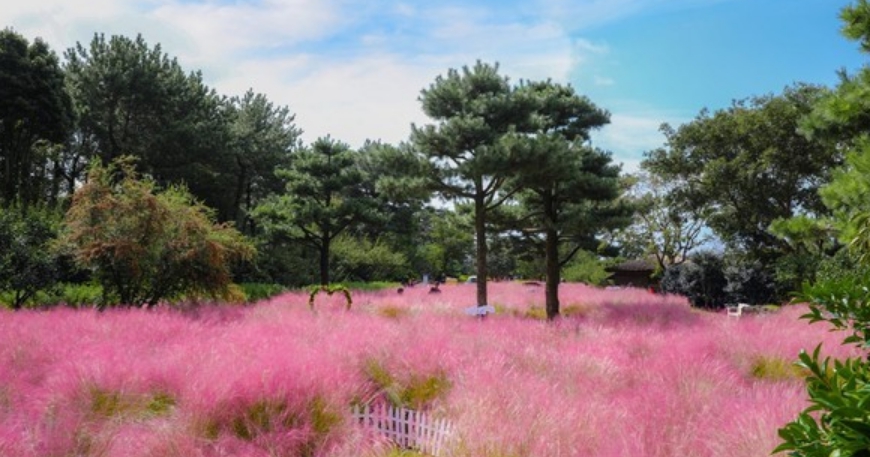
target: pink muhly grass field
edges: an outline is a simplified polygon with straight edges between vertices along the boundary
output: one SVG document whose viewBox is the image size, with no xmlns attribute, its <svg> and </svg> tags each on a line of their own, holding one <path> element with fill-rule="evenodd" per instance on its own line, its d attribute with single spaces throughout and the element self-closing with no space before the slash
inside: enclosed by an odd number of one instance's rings
<svg viewBox="0 0 870 457">
<path fill-rule="evenodd" d="M 491 283 L 489 300 L 499 312 L 482 320 L 463 313 L 474 303 L 475 285 L 443 285 L 441 294 L 430 294 L 426 287 L 355 293 L 352 310 L 346 312 L 342 295 L 318 296 L 312 313 L 306 293 L 291 293 L 248 307 L 218 306 L 185 311 L 71 310 L 0 312 L 0 456 L 387 456 L 390 446 L 351 422 L 350 413 L 353 404 L 391 400 L 450 420 L 458 431 L 450 442 L 450 455 L 484 457 L 559 456 L 766 456 L 778 443 L 776 431 L 807 405 L 801 374 L 791 363 L 802 349 L 810 351 L 821 341 L 827 355 L 851 355 L 839 342 L 842 336 L 797 318 L 805 308 L 791 305 L 774 314 L 736 318 L 691 309 L 681 297 L 652 295 L 640 289 L 606 290 L 564 283 L 560 296 L 565 317 L 555 324 L 542 323 L 543 288 L 515 283 Z"/>
</svg>

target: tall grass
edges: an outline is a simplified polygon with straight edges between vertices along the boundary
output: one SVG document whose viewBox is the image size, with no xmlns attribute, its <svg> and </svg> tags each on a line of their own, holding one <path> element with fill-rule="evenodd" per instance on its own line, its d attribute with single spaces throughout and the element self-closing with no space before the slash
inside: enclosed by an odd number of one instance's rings
<svg viewBox="0 0 870 457">
<path fill-rule="evenodd" d="M 489 296 L 499 312 L 482 320 L 465 315 L 463 309 L 474 305 L 475 285 L 447 285 L 437 295 L 422 287 L 355 292 L 353 309 L 345 312 L 344 297 L 320 295 L 312 313 L 306 292 L 287 293 L 248 307 L 209 307 L 185 311 L 95 310 L 54 309 L 49 311 L 0 312 L 0 456 L 373 456 L 402 455 L 350 422 L 350 407 L 359 402 L 386 401 L 423 410 L 452 421 L 459 431 L 452 443 L 453 456 L 485 457 L 560 456 L 766 456 L 777 444 L 776 431 L 806 405 L 801 376 L 785 368 L 801 348 L 810 349 L 823 340 L 827 351 L 844 355 L 838 336 L 799 320 L 801 307 L 787 307 L 775 315 L 734 317 L 691 310 L 683 298 L 651 295 L 641 290 L 610 291 L 569 284 L 560 289 L 563 306 L 574 311 L 555 325 L 542 322 L 526 311 L 543 304 L 543 288 L 511 283 L 493 283 Z"/>
</svg>

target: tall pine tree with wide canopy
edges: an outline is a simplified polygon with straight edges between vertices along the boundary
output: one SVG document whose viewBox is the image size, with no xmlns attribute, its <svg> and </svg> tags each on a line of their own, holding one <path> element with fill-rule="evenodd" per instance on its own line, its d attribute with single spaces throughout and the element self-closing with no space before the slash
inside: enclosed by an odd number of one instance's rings
<svg viewBox="0 0 870 457">
<path fill-rule="evenodd" d="M 609 154 L 588 145 L 590 132 L 609 123 L 609 114 L 595 105 L 585 97 L 577 95 L 572 87 L 545 81 L 522 84 L 518 90 L 528 93 L 536 102 L 534 134 L 525 135 L 515 134 L 505 138 L 506 148 L 512 151 L 519 165 L 511 176 L 505 189 L 508 194 L 516 191 L 522 216 L 516 225 L 528 239 L 544 253 L 546 268 L 546 309 L 548 320 L 559 316 L 558 286 L 561 281 L 561 269 L 581 249 L 596 250 L 600 242 L 597 237 L 603 230 L 610 230 L 629 224 L 632 209 L 618 200 L 621 194 L 619 180 L 620 167 L 612 163 Z"/>
<path fill-rule="evenodd" d="M 478 62 L 472 67 L 463 67 L 461 71 L 452 69 L 445 76 L 441 75 L 427 88 L 422 90 L 420 98 L 424 112 L 437 123 L 412 128 L 412 142 L 433 167 L 432 182 L 434 188 L 444 199 L 469 202 L 473 205 L 476 248 L 477 306 L 487 306 L 487 239 L 486 234 L 487 214 L 502 204 L 507 195 L 499 193 L 509 176 L 515 172 L 516 159 L 511 150 L 504 147 L 502 141 L 510 132 L 530 132 L 533 126 L 532 115 L 535 106 L 533 97 L 512 87 L 507 78 L 499 74 L 498 66 Z"/>
</svg>

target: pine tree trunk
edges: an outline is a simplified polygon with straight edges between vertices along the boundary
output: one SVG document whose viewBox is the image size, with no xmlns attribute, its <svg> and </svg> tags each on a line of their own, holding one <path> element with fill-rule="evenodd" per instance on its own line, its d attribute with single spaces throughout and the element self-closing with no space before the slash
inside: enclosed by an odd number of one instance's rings
<svg viewBox="0 0 870 457">
<path fill-rule="evenodd" d="M 320 257 L 320 283 L 324 286 L 328 286 L 330 281 L 329 274 L 329 256 L 330 242 L 329 238 L 325 237 L 322 240 L 321 246 L 319 251 Z"/>
<path fill-rule="evenodd" d="M 478 194 L 475 199 L 475 221 L 476 243 L 476 272 L 477 280 L 476 284 L 477 296 L 477 306 L 482 307 L 487 305 L 487 248 L 485 226 L 486 216 L 485 218 L 486 205 L 484 195 Z"/>
<path fill-rule="evenodd" d="M 558 247 L 558 236 L 557 231 L 551 227 L 546 230 L 545 250 L 546 252 L 546 276 L 545 297 L 547 320 L 553 320 L 559 316 L 560 308 L 558 293 L 559 284 L 561 280 Z"/>
</svg>

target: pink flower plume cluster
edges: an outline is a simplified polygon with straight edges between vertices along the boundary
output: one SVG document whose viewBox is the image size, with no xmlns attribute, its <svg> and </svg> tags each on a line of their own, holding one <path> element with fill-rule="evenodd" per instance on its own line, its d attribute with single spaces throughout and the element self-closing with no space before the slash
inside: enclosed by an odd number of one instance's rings
<svg viewBox="0 0 870 457">
<path fill-rule="evenodd" d="M 481 320 L 464 313 L 475 302 L 475 285 L 444 285 L 437 294 L 420 285 L 402 291 L 354 292 L 351 311 L 345 311 L 344 296 L 320 294 L 310 310 L 307 293 L 290 293 L 247 307 L 210 307 L 184 311 L 111 310 L 104 312 L 64 309 L 0 313 L 0 457 L 312 456 L 388 456 L 388 443 L 352 423 L 351 406 L 368 402 L 400 402 L 453 422 L 457 432 L 450 440 L 450 455 L 476 457 L 527 456 L 707 456 L 766 455 L 778 444 L 776 431 L 806 406 L 802 374 L 792 363 L 802 349 L 810 351 L 822 341 L 825 354 L 848 355 L 838 335 L 799 319 L 803 307 L 786 307 L 773 314 L 735 318 L 691 309 L 682 297 L 653 295 L 640 289 L 605 290 L 572 284 L 562 285 L 560 296 L 565 317 L 554 323 L 542 322 L 543 287 L 517 283 L 491 283 L 490 302 L 498 312 Z"/>
</svg>

